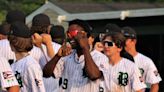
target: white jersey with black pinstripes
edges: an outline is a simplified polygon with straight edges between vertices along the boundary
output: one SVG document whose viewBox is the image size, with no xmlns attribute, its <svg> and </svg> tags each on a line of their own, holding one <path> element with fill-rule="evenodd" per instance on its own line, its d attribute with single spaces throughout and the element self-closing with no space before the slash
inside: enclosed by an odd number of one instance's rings
<svg viewBox="0 0 164 92">
<path fill-rule="evenodd" d="M 39 61 L 39 63 L 42 69 L 45 65 L 51 58 L 50 59 L 47 53 L 47 49 L 46 46 L 42 44 L 42 51 L 41 48 L 35 47 L 34 45 L 34 47 L 30 52 L 31 55 L 38 61 Z M 50 78 L 43 78 L 45 88 L 46 92 L 58 92 L 59 88 L 59 79 L 56 79 L 52 77 L 48 77 Z M 55 53 L 56 54 L 61 46 L 62 45 L 60 45 L 56 43 L 52 42 L 53 49 Z"/>
<path fill-rule="evenodd" d="M 45 88 L 44 87 L 42 70 L 40 66 L 37 62 L 32 56 L 28 55 L 12 64 L 11 67 L 13 71 L 14 72 L 20 86 L 21 90 L 20 92 L 45 92 Z"/>
<path fill-rule="evenodd" d="M 46 91 L 47 92 L 59 92 L 59 78 L 56 78 L 51 77 L 47 78 L 43 78 L 44 83 Z M 61 46 L 61 45 L 54 42 L 52 42 L 53 49 L 55 53 L 56 54 Z M 49 58 L 47 54 L 47 50 L 45 45 L 42 45 L 43 50 L 48 61 L 50 60 L 52 58 Z M 40 64 L 42 67 L 43 68 L 47 62 L 47 61 L 43 60 L 42 61 L 41 59 Z"/>
<path fill-rule="evenodd" d="M 92 81 L 87 77 L 83 71 L 85 62 L 84 59 L 84 55 L 83 55 L 78 58 L 76 51 L 77 50 L 73 50 L 72 54 L 71 54 L 68 56 L 61 58 L 58 62 L 54 71 L 55 78 L 56 77 L 62 77 L 62 82 L 63 82 L 61 87 L 60 92 L 99 92 L 99 89 L 101 80 Z M 108 63 L 108 59 L 105 55 L 98 51 L 95 50 L 91 52 L 91 55 L 95 63 L 99 68 L 101 70 Z"/>
<path fill-rule="evenodd" d="M 35 46 L 34 45 L 32 49 L 29 53 L 40 65 L 42 69 L 47 62 L 47 59 L 50 59 L 47 55 L 46 47 L 44 46 L 43 45 L 44 53 L 43 53 L 41 49 Z M 0 54 L 0 56 L 2 56 L 6 58 L 8 59 L 6 60 L 11 60 L 15 61 L 16 60 L 15 58 L 15 54 L 16 53 L 12 52 L 9 41 L 6 39 L 2 40 L 0 40 L 0 46 L 1 44 L 0 49 L 0 53 L 4 53 L 2 54 Z M 44 82 L 46 87 L 46 91 L 49 92 L 58 92 L 59 85 L 58 80 L 60 79 L 55 79 L 52 77 L 50 78 L 44 78 Z M 60 45 L 56 43 L 52 43 L 54 49 L 56 53 L 57 53 L 57 52 L 61 45 Z M 45 56 L 44 54 L 45 52 Z"/>
<path fill-rule="evenodd" d="M 158 83 L 162 80 L 155 65 L 152 60 L 148 57 L 140 53 L 137 53 L 136 57 L 135 55 L 134 58 L 135 64 L 138 66 L 142 75 L 144 80 L 145 80 L 145 84 L 146 83 L 148 87 L 146 88 L 150 88 L 150 85 L 153 84 Z"/>
<path fill-rule="evenodd" d="M 123 58 L 115 65 L 108 64 L 110 65 L 106 68 L 104 68 L 103 73 L 105 81 L 105 86 L 106 86 L 108 91 L 106 92 L 134 92 L 134 91 L 142 89 L 146 87 L 146 86 L 140 79 L 141 75 L 137 66 L 132 62 L 127 59 Z"/>
<path fill-rule="evenodd" d="M 0 40 L 0 53 L 3 53 L 1 54 L 0 55 L 0 56 L 4 57 L 8 60 L 12 60 L 15 61 L 16 60 L 15 55 L 15 54 L 11 49 L 10 44 L 8 40 L 9 39 L 3 39 L 5 40 Z M 33 46 L 33 48 L 30 53 L 31 55 L 31 57 L 32 55 L 34 59 L 35 59 L 38 63 L 41 59 L 46 60 L 42 58 L 44 58 L 43 55 L 42 50 L 41 52 L 40 48 Z"/>
<path fill-rule="evenodd" d="M 14 75 L 14 73 L 13 73 L 11 68 L 6 58 L 2 57 L 0 57 L 0 63 L 1 61 L 0 66 L 0 79 L 1 87 L 0 92 L 3 90 L 1 89 L 5 90 L 6 88 L 18 85 L 18 83 Z"/>
<path fill-rule="evenodd" d="M 0 54 L 1 52 L 0 56 L 4 57 L 8 60 L 12 60 L 15 61 L 16 57 L 15 59 L 15 54 L 16 53 L 12 52 L 9 41 L 7 40 L 9 39 L 2 39 L 4 40 L 0 40 Z"/>
</svg>

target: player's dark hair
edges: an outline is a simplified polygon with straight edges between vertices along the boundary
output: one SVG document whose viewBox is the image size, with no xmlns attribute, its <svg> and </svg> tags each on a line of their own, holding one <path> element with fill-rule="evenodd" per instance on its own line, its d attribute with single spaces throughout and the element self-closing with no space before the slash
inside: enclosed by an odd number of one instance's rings
<svg viewBox="0 0 164 92">
<path fill-rule="evenodd" d="M 8 39 L 10 43 L 15 49 L 17 52 L 26 52 L 30 51 L 33 47 L 32 39 L 31 38 L 27 38 L 19 37 L 12 35 L 11 34 L 8 38 Z"/>
</svg>

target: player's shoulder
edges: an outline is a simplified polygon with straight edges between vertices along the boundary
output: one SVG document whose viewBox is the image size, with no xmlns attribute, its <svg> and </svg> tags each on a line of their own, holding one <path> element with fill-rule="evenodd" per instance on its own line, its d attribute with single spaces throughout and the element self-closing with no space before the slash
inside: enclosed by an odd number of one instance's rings
<svg viewBox="0 0 164 92">
<path fill-rule="evenodd" d="M 122 64 L 129 73 L 132 73 L 136 71 L 137 69 L 138 71 L 138 68 L 136 64 L 128 59 L 124 58 L 122 58 L 122 63 L 124 64 Z"/>
<path fill-rule="evenodd" d="M 107 56 L 101 52 L 96 50 L 94 50 L 91 52 L 91 56 L 95 57 L 93 56 L 98 57 L 103 57 L 107 58 Z"/>
<path fill-rule="evenodd" d="M 4 44 L 8 45 L 7 44 L 9 45 L 9 43 L 8 39 L 3 39 L 1 40 L 0 41 L 0 45 Z"/>
<path fill-rule="evenodd" d="M 55 42 L 52 42 L 53 47 L 54 46 L 61 47 L 61 45 Z"/>
<path fill-rule="evenodd" d="M 152 62 L 152 59 L 145 55 L 141 53 L 138 53 L 137 56 L 137 58 L 141 58 L 140 59 L 145 61 L 143 62 Z"/>
<path fill-rule="evenodd" d="M 21 61 L 25 63 L 27 63 L 25 64 L 29 66 L 33 64 L 38 64 L 38 62 L 31 56 L 33 55 L 29 55 L 25 57 L 21 60 Z"/>
<path fill-rule="evenodd" d="M 135 63 L 132 61 L 128 59 L 124 58 L 122 58 L 122 62 L 125 63 L 123 64 L 129 67 L 134 67 L 135 66 L 136 67 Z"/>
<path fill-rule="evenodd" d="M 0 39 L 0 43 L 9 42 L 8 39 L 2 39 L 1 41 Z"/>
<path fill-rule="evenodd" d="M 30 53 L 36 53 L 34 54 L 38 53 L 36 54 L 42 53 L 41 49 L 39 47 L 33 46 L 32 51 L 31 49 Z"/>
</svg>

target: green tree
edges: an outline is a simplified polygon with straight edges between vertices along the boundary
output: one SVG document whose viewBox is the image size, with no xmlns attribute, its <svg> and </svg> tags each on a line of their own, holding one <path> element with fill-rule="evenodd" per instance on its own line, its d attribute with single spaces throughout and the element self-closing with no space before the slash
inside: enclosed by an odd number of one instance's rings
<svg viewBox="0 0 164 92">
<path fill-rule="evenodd" d="M 15 10 L 19 10 L 23 11 L 26 15 L 30 14 L 30 13 L 38 8 L 43 4 L 44 4 L 44 0 L 0 0 L 0 22 L 4 21 L 5 20 L 5 16 L 8 11 Z"/>
</svg>

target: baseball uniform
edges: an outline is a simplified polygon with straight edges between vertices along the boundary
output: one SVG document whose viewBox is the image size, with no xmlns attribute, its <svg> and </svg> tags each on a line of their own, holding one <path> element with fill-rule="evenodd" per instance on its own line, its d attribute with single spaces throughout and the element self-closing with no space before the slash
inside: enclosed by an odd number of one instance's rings
<svg viewBox="0 0 164 92">
<path fill-rule="evenodd" d="M 41 49 L 35 46 L 34 45 L 32 49 L 29 53 L 36 61 L 36 63 L 37 61 L 40 65 L 42 69 L 47 62 L 47 58 L 48 60 L 50 59 L 47 55 L 47 51 L 45 46 L 43 45 L 42 44 L 44 52 L 44 54 Z M 2 56 L 6 58 L 7 58 L 8 61 L 10 61 L 10 60 L 14 62 L 16 60 L 15 58 L 15 54 L 16 53 L 12 52 L 9 41 L 7 40 L 9 39 L 3 39 L 5 40 L 0 40 L 0 46 L 1 44 L 0 49 L 0 53 L 4 53 L 2 54 L 0 54 L 0 56 Z M 58 90 L 59 86 L 59 79 L 55 79 L 52 77 L 50 78 L 43 78 L 45 85 L 46 91 L 49 92 L 59 92 L 55 90 Z M 56 54 L 57 52 L 61 45 L 60 45 L 56 43 L 52 43 L 53 47 L 55 51 Z"/>
<path fill-rule="evenodd" d="M 151 59 L 144 55 L 140 53 L 137 53 L 136 57 L 135 55 L 134 58 L 135 64 L 138 66 L 142 75 L 144 80 L 145 80 L 145 84 L 146 83 L 148 87 L 146 88 L 150 88 L 150 85 L 153 84 L 158 83 L 162 80 L 155 65 Z"/>
<path fill-rule="evenodd" d="M 9 39 L 2 39 L 4 40 L 0 40 L 0 54 L 1 52 L 0 56 L 4 57 L 8 60 L 12 61 L 13 62 L 16 60 L 15 55 L 15 54 L 16 53 L 12 52 L 9 41 L 7 40 Z"/>
<path fill-rule="evenodd" d="M 134 91 L 142 89 L 146 87 L 146 85 L 140 80 L 141 76 L 140 72 L 139 71 L 139 70 L 135 64 L 127 59 L 123 58 L 122 57 L 121 61 L 120 61 L 115 65 L 113 65 L 109 64 L 109 66 L 104 68 L 103 71 L 103 73 L 105 81 L 105 85 L 108 91 L 106 92 L 110 91 L 108 92 L 134 92 Z"/>
<path fill-rule="evenodd" d="M 59 78 L 50 77 L 48 78 L 43 78 L 44 83 L 46 91 L 47 92 L 59 92 Z M 61 45 L 54 42 L 52 42 L 52 44 L 55 54 L 56 54 L 61 46 Z M 52 58 L 49 58 L 46 52 L 47 52 L 46 46 L 44 45 L 42 45 L 43 50 L 45 54 L 44 58 L 45 56 L 49 62 L 50 59 Z M 42 67 L 43 68 L 47 62 L 48 61 L 46 61 L 42 59 L 40 62 L 40 64 Z"/>
<path fill-rule="evenodd" d="M 100 92 L 99 89 L 101 85 L 99 84 L 102 82 L 101 79 L 99 79 L 95 81 L 91 81 L 87 76 L 83 70 L 84 68 L 85 63 L 84 59 L 84 55 L 82 55 L 78 58 L 76 51 L 77 50 L 73 50 L 73 52 L 69 55 L 65 57 L 62 57 L 58 62 L 54 70 L 54 73 L 55 77 L 62 77 L 62 84 L 60 88 L 60 92 Z M 95 50 L 91 52 L 91 57 L 92 55 L 93 60 L 97 66 L 98 66 L 100 71 L 101 71 L 104 66 L 108 63 L 108 59 L 105 55 L 98 51 Z"/>
<path fill-rule="evenodd" d="M 42 71 L 38 63 L 37 62 L 32 56 L 28 55 L 12 64 L 11 66 L 13 71 L 14 71 L 16 78 L 17 79 L 21 89 L 20 88 L 21 92 L 45 92 L 44 84 L 43 82 Z"/>
<path fill-rule="evenodd" d="M 0 92 L 2 88 L 4 90 L 7 88 L 13 86 L 18 85 L 18 83 L 15 77 L 13 72 L 12 71 L 10 66 L 6 58 L 2 57 L 0 57 L 0 63 L 1 61 L 0 66 L 0 79 L 1 87 Z"/>
</svg>

